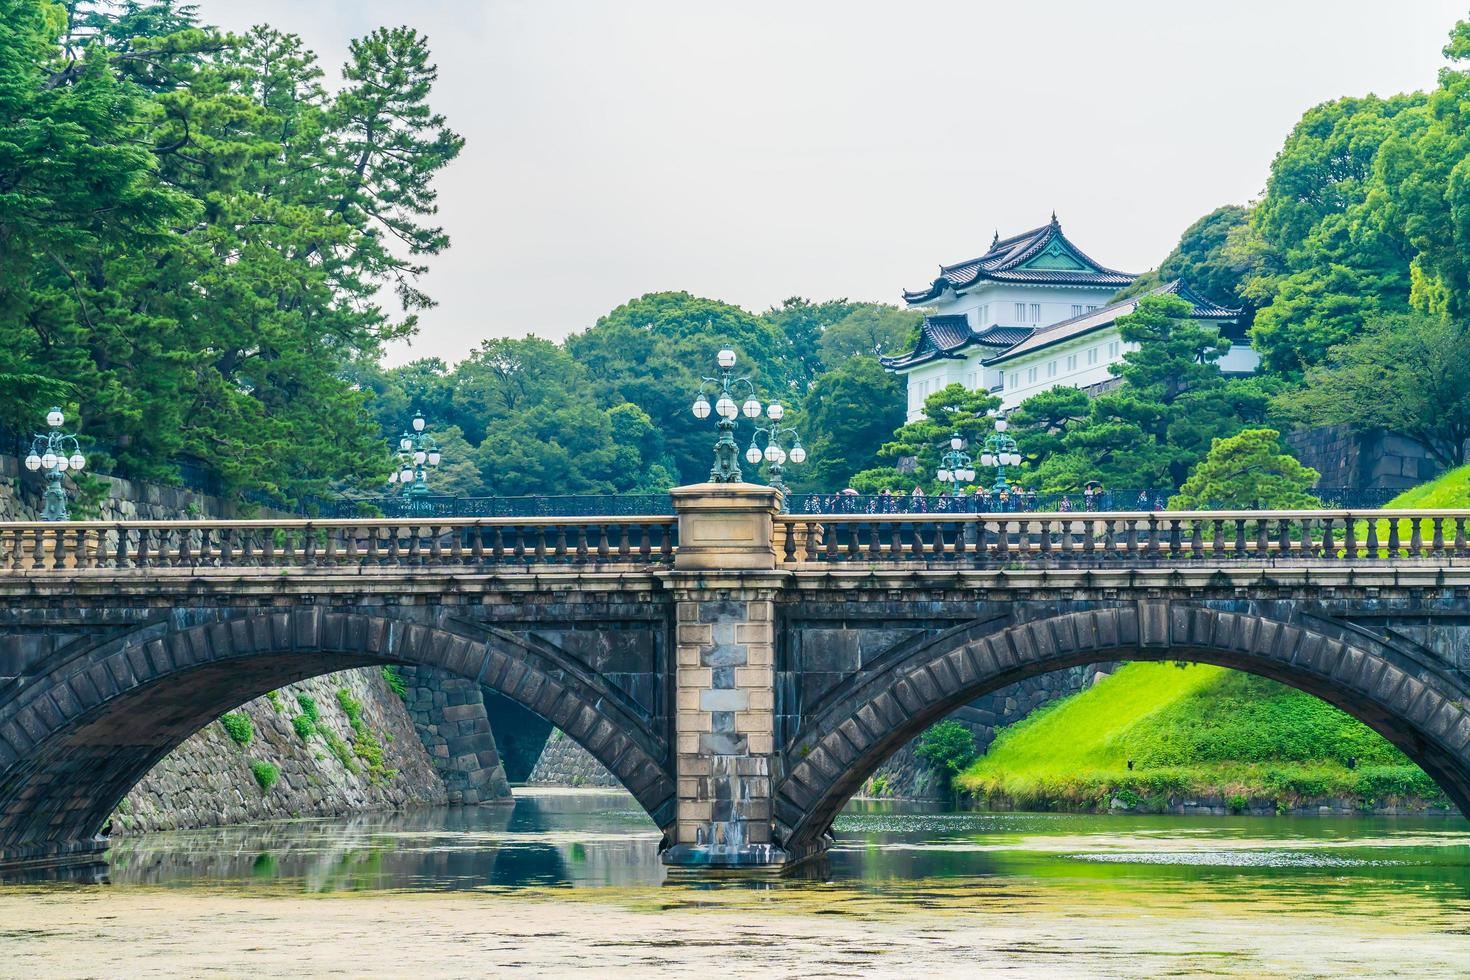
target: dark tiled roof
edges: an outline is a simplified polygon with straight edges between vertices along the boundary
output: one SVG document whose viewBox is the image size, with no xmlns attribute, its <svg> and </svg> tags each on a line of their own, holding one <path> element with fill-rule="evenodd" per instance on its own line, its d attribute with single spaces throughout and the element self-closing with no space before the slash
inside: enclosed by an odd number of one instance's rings
<svg viewBox="0 0 1470 980">
<path fill-rule="evenodd" d="M 1010 346 L 1029 336 L 1034 328 L 1028 327 L 1008 327 L 992 325 L 977 331 L 973 331 L 965 314 L 926 316 L 921 325 L 921 336 L 914 350 L 898 356 L 880 358 L 880 363 L 887 368 L 905 368 L 937 359 L 957 356 L 958 351 L 973 344 L 1002 349 Z"/>
<path fill-rule="evenodd" d="M 1218 305 L 1196 293 L 1179 279 L 1145 293 L 1036 330 L 1030 336 L 995 356 L 986 360 L 985 364 L 1000 364 L 1018 356 L 1048 347 L 1060 342 L 1078 337 L 1110 325 L 1121 317 L 1133 312 L 1142 298 L 1149 295 L 1174 294 L 1190 302 L 1193 308 L 1190 316 L 1198 320 L 1221 321 L 1235 320 L 1242 310 Z"/>
<path fill-rule="evenodd" d="M 1083 285 L 1117 289 L 1128 285 L 1135 279 L 1134 275 L 1107 268 L 1096 262 L 1075 246 L 1062 232 L 1054 215 L 1051 223 L 1005 239 L 997 239 L 988 251 L 979 257 L 951 265 L 941 266 L 939 277 L 926 289 L 903 292 L 904 299 L 911 304 L 933 302 L 947 289 L 962 289 L 980 280 L 1037 284 Z M 1021 267 L 1047 250 L 1056 241 L 1087 268 L 1077 270 Z"/>
</svg>

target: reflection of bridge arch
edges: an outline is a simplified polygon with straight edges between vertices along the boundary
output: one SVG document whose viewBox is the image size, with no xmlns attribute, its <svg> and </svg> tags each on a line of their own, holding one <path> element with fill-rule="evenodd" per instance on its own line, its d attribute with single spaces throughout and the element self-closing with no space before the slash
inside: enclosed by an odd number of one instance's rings
<svg viewBox="0 0 1470 980">
<path fill-rule="evenodd" d="M 1427 663 L 1368 634 L 1333 635 L 1256 614 L 1213 609 L 1204 604 L 1143 602 L 1077 612 L 1053 613 L 953 632 L 897 652 L 882 669 L 864 672 L 824 697 L 785 752 L 784 776 L 774 785 L 775 828 L 790 851 L 801 852 L 818 844 L 842 806 L 884 760 L 934 722 L 970 700 L 1027 677 L 1085 663 L 1117 659 L 1200 661 L 1263 675 L 1327 700 L 1382 734 L 1433 778 L 1464 813 L 1470 816 L 1470 718 L 1464 706 L 1470 697 L 1461 679 L 1442 666 Z"/>
<path fill-rule="evenodd" d="M 412 623 L 380 615 L 308 607 L 225 618 L 199 624 L 143 627 L 101 643 L 73 650 L 49 669 L 8 690 L 0 701 L 0 800 L 9 801 L 0 817 L 0 851 L 13 856 L 53 854 L 60 848 L 87 846 L 125 792 L 182 741 L 227 710 L 285 684 L 341 669 L 383 663 L 421 664 L 471 679 L 535 711 L 578 742 L 620 779 L 661 829 L 673 821 L 674 785 L 668 771 L 668 748 L 633 701 L 606 680 L 551 648 L 482 626 Z"/>
</svg>

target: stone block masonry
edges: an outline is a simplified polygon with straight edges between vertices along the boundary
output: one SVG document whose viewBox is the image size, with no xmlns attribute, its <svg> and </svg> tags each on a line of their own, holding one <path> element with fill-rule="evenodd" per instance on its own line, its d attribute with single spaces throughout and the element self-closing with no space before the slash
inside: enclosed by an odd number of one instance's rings
<svg viewBox="0 0 1470 980">
<path fill-rule="evenodd" d="M 443 775 L 429 755 L 403 702 L 386 684 L 378 667 L 335 673 L 289 685 L 276 693 L 281 707 L 262 697 L 237 708 L 250 718 L 253 734 L 249 745 L 236 745 L 218 723 L 211 723 L 164 758 L 123 799 L 110 821 L 115 834 L 196 828 L 295 816 L 338 816 L 362 810 L 389 809 L 509 796 L 502 776 L 497 784 L 498 758 L 483 765 L 476 748 L 473 765 L 462 756 L 449 759 Z M 196 517 L 233 519 L 244 515 L 240 504 L 186 488 L 155 485 L 113 477 L 101 477 L 109 486 L 96 514 L 74 516 L 110 520 L 169 520 Z M 371 777 L 364 766 L 355 774 L 329 750 L 320 734 L 304 741 L 291 726 L 291 718 L 302 713 L 295 696 L 306 695 L 318 706 L 324 726 L 350 747 L 354 735 L 335 695 L 343 687 L 361 704 L 365 725 L 382 742 L 382 769 L 394 771 L 392 778 Z M 45 480 L 25 470 L 17 456 L 0 455 L 0 520 L 39 520 Z M 263 792 L 249 765 L 263 761 L 279 773 L 277 784 Z M 479 719 L 471 722 L 472 736 L 484 740 L 488 727 L 482 706 Z M 438 720 L 431 714 L 419 731 L 439 731 Z"/>
<path fill-rule="evenodd" d="M 405 667 L 400 669 L 407 691 L 405 701 L 417 734 L 445 788 L 447 801 L 453 805 L 470 805 L 495 801 L 510 801 L 511 794 L 492 731 L 481 688 L 475 682 L 429 667 Z"/>
<path fill-rule="evenodd" d="M 275 698 L 260 697 L 237 709 L 250 719 L 251 737 L 246 745 L 237 744 L 218 721 L 209 724 L 161 761 L 127 794 L 112 816 L 113 834 L 208 827 L 245 822 L 305 816 L 339 816 L 358 811 L 446 804 L 446 789 L 419 740 L 408 712 L 376 668 L 333 673 L 280 688 Z M 351 752 L 355 733 L 336 695 L 343 688 L 361 705 L 362 723 L 382 747 L 381 770 L 375 774 L 356 754 L 349 755 L 356 772 L 333 752 L 324 733 L 329 732 Z M 303 740 L 291 720 L 304 712 L 297 696 L 309 697 L 319 712 L 318 732 Z M 263 789 L 250 768 L 257 761 L 274 767 L 280 778 L 269 790 Z"/>
</svg>

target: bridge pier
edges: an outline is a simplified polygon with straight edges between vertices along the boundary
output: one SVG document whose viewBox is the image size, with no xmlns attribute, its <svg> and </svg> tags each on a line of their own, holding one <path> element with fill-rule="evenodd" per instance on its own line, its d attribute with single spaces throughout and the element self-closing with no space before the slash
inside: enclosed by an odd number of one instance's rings
<svg viewBox="0 0 1470 980">
<path fill-rule="evenodd" d="M 792 853 L 772 836 L 772 789 L 777 761 L 775 731 L 775 599 L 784 577 L 777 573 L 773 518 L 779 509 L 779 493 L 771 488 L 747 484 L 704 484 L 672 490 L 679 519 L 680 547 L 666 583 L 675 601 L 676 710 L 674 763 L 677 791 L 674 842 L 663 852 L 663 863 L 676 866 L 731 868 L 779 867 L 809 855 Z"/>
</svg>

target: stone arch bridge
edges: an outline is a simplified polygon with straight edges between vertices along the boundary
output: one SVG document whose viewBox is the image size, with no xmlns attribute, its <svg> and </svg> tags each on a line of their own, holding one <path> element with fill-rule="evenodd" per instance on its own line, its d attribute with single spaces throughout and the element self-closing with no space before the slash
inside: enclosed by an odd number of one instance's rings
<svg viewBox="0 0 1470 980">
<path fill-rule="evenodd" d="M 703 485 L 674 490 L 676 518 L 469 519 L 0 524 L 0 862 L 50 861 L 101 850 L 100 831 L 118 799 L 164 755 L 223 711 L 293 680 L 348 667 L 393 663 L 431 666 L 481 683 L 550 721 L 608 766 L 663 830 L 666 862 L 693 865 L 782 865 L 821 852 L 836 811 L 887 756 L 956 706 L 1025 677 L 1085 663 L 1123 659 L 1190 659 L 1255 672 L 1318 695 L 1372 726 L 1423 767 L 1462 809 L 1470 813 L 1470 547 L 1464 530 L 1470 511 L 783 516 L 775 491 L 750 485 Z"/>
</svg>

